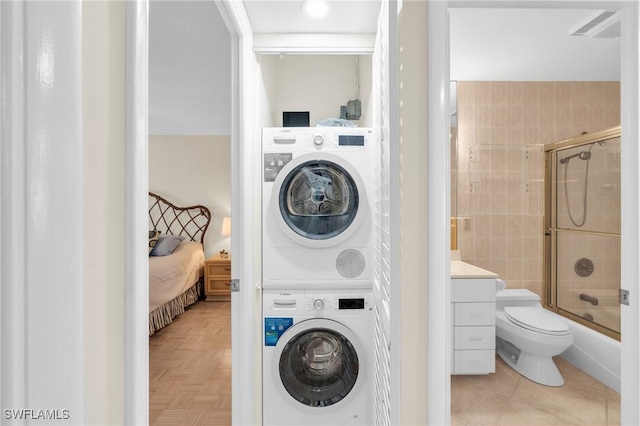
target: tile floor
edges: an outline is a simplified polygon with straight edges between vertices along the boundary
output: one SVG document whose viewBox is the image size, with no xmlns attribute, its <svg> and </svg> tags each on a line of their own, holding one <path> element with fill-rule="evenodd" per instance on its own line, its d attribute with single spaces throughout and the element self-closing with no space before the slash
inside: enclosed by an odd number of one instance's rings
<svg viewBox="0 0 640 426">
<path fill-rule="evenodd" d="M 225 302 L 199 302 L 191 307 L 174 322 L 150 338 L 149 358 L 150 364 L 150 425 L 228 425 L 231 421 L 230 386 L 231 382 L 230 323 L 230 304 Z M 554 388 L 538 385 L 521 376 L 496 357 L 496 373 L 482 376 L 451 376 L 452 426 L 496 425 L 507 426 L 524 425 L 528 426 L 547 425 L 620 425 L 620 395 L 557 356 L 556 362 L 567 383 L 562 387 Z"/>
<path fill-rule="evenodd" d="M 482 376 L 451 376 L 451 424 L 455 426 L 494 425 L 525 425 L 529 426 L 546 425 L 596 425 L 600 426 L 620 425 L 620 395 L 616 392 L 559 357 L 553 358 L 565 380 L 565 385 L 561 387 L 548 387 L 537 384 L 523 377 L 506 365 L 500 358 L 496 356 L 496 373 Z"/>
</svg>

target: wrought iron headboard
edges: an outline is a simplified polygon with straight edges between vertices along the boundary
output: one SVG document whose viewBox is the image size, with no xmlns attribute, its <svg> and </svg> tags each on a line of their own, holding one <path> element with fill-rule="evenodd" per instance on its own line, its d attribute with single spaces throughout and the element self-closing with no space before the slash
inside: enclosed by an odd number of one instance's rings
<svg viewBox="0 0 640 426">
<path fill-rule="evenodd" d="M 204 237 L 211 220 L 211 214 L 209 209 L 202 205 L 197 205 L 185 207 L 176 206 L 159 195 L 149 192 L 149 220 L 150 229 L 155 229 L 165 234 L 180 235 L 184 236 L 192 241 L 198 241 L 204 244 Z"/>
</svg>

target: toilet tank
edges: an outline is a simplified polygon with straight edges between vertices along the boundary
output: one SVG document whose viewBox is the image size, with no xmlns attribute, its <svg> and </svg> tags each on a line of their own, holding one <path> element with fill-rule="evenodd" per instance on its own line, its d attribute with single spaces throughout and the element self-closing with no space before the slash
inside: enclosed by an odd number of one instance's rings
<svg viewBox="0 0 640 426">
<path fill-rule="evenodd" d="M 540 297 L 536 294 L 526 289 L 505 289 L 496 291 L 496 307 L 498 310 L 502 309 L 506 306 L 533 306 L 540 305 Z"/>
</svg>

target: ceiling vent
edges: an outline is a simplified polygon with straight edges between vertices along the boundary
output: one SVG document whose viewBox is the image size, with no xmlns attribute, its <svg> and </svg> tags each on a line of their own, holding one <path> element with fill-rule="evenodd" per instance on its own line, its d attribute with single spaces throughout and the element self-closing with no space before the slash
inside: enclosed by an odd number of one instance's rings
<svg viewBox="0 0 640 426">
<path fill-rule="evenodd" d="M 587 36 L 593 38 L 613 38 L 620 37 L 620 11 L 605 11 L 600 13 L 595 17 L 571 33 L 572 36 Z"/>
</svg>

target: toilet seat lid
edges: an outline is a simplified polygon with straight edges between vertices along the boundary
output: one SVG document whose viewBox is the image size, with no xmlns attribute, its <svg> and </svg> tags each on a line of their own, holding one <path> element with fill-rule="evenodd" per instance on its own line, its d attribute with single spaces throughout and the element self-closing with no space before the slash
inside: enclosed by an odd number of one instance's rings
<svg viewBox="0 0 640 426">
<path fill-rule="evenodd" d="M 509 320 L 517 325 L 529 330 L 543 334 L 554 335 L 566 335 L 570 333 L 570 329 L 568 323 L 555 315 L 542 309 L 531 307 L 505 307 L 504 310 L 505 315 Z"/>
</svg>

